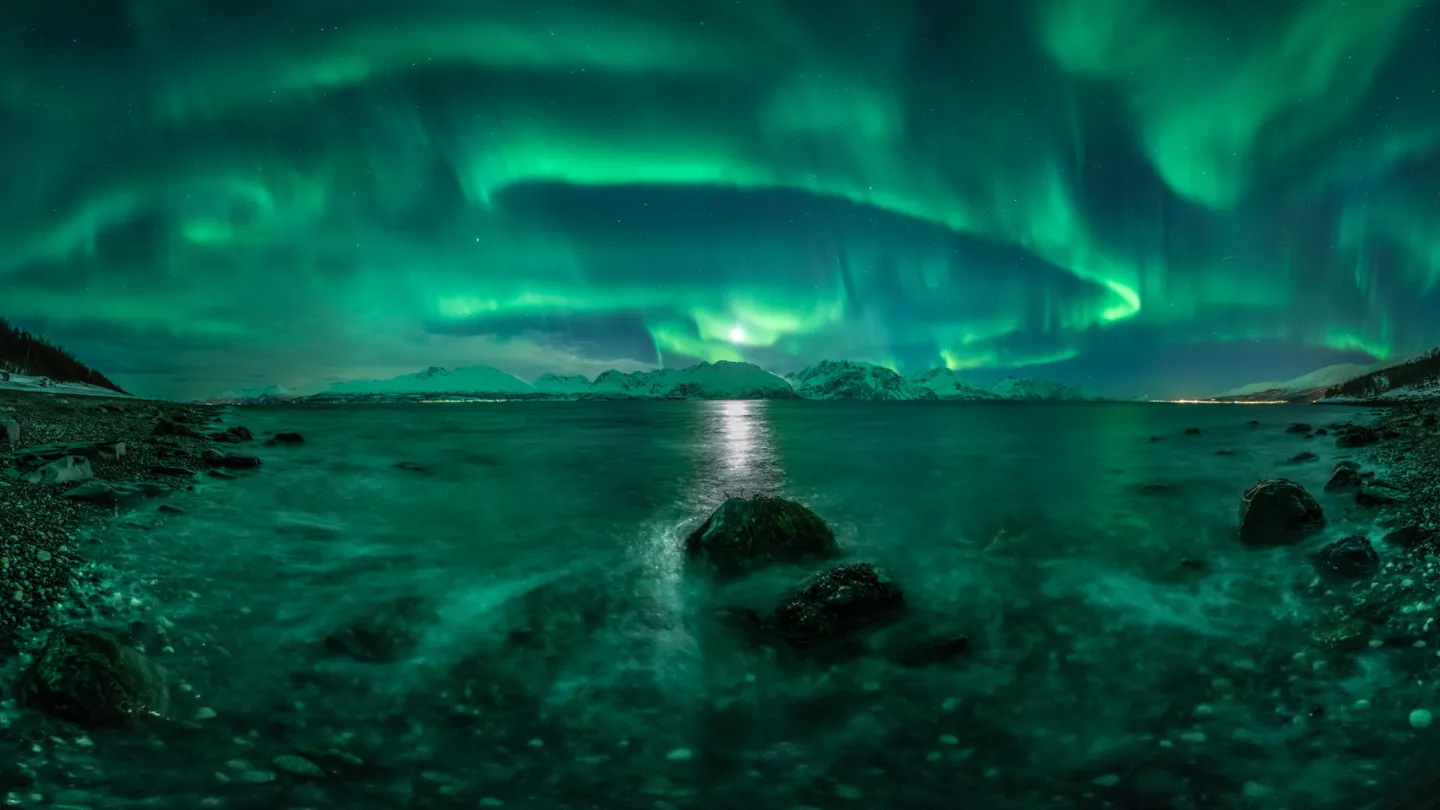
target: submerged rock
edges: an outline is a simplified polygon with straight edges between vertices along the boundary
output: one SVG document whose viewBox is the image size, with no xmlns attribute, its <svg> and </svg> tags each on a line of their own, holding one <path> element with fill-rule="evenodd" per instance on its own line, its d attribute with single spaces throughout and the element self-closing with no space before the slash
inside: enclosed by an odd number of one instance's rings
<svg viewBox="0 0 1440 810">
<path fill-rule="evenodd" d="M 262 467 L 262 462 L 258 457 L 228 454 L 214 448 L 205 450 L 201 459 L 210 466 L 232 469 L 250 469 Z"/>
<path fill-rule="evenodd" d="M 777 608 L 771 622 L 773 629 L 796 647 L 811 647 L 838 640 L 893 617 L 904 609 L 903 591 L 879 569 L 870 563 L 849 563 L 835 567 L 813 578 L 783 600 Z"/>
<path fill-rule="evenodd" d="M 1286 428 L 1285 432 L 1289 434 L 1305 434 L 1311 432 L 1311 428 L 1309 425 L 1301 423 L 1295 423 Z"/>
<path fill-rule="evenodd" d="M 98 631 L 61 629 L 55 632 L 20 684 L 18 692 L 23 703 L 51 715 L 87 726 L 100 727 L 126 727 L 146 718 L 163 716 L 169 705 L 169 694 L 164 671 L 136 650 L 122 644 L 110 634 Z"/>
<path fill-rule="evenodd" d="M 325 639 L 326 649 L 335 654 L 344 655 L 363 662 L 377 663 L 398 661 L 408 656 L 416 649 L 425 628 L 438 621 L 439 617 L 422 598 L 406 597 L 395 601 L 350 623 Z"/>
<path fill-rule="evenodd" d="M 719 573 L 734 575 L 773 562 L 796 562 L 835 556 L 839 551 L 833 532 L 820 517 L 802 504 L 761 493 L 751 498 L 729 498 L 698 528 L 685 539 L 685 548 L 689 557 L 702 559 Z"/>
<path fill-rule="evenodd" d="M 1300 464 L 1318 460 L 1319 457 L 1314 453 L 1306 451 L 1290 458 L 1289 462 L 1293 464 Z"/>
<path fill-rule="evenodd" d="M 303 444 L 304 440 L 300 433 L 293 432 L 279 432 L 265 443 L 268 445 L 295 444 Z"/>
<path fill-rule="evenodd" d="M 1295 544 L 1326 524 L 1323 511 L 1317 501 L 1300 485 L 1287 479 L 1279 478 L 1259 481 L 1243 495 L 1239 511 L 1241 540 L 1248 545 L 1270 546 Z"/>
<path fill-rule="evenodd" d="M 157 422 L 152 435 L 161 436 L 174 436 L 198 439 L 207 438 L 202 434 L 191 427 L 178 421 L 170 419 L 162 419 Z"/>
<path fill-rule="evenodd" d="M 161 485 L 149 482 L 109 482 L 97 480 L 91 480 L 62 494 L 63 498 L 106 506 L 117 507 L 166 493 L 168 489 Z"/>
<path fill-rule="evenodd" d="M 1346 537 L 1323 548 L 1319 555 L 1321 566 L 1329 572 L 1343 576 L 1356 578 L 1370 575 L 1379 568 L 1379 558 L 1369 540 L 1365 536 L 1356 535 Z"/>
<path fill-rule="evenodd" d="M 1357 489 L 1363 486 L 1364 480 L 1356 469 L 1346 466 L 1337 466 L 1325 485 L 1324 490 L 1328 492 L 1343 492 Z"/>
<path fill-rule="evenodd" d="M 246 427 L 237 425 L 229 428 L 225 432 L 235 437 L 241 441 L 249 441 L 253 440 L 253 433 Z"/>
<path fill-rule="evenodd" d="M 1189 427 L 1185 429 L 1185 435 L 1198 436 L 1202 433 L 1200 429 L 1196 427 Z"/>
</svg>

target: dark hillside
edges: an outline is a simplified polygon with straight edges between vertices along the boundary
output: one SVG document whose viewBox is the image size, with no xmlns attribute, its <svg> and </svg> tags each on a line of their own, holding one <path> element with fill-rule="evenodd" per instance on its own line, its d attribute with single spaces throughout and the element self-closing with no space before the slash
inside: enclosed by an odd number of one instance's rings
<svg viewBox="0 0 1440 810">
<path fill-rule="evenodd" d="M 0 317 L 0 373 L 4 372 L 44 377 L 59 382 L 85 383 L 110 389 L 120 393 L 126 393 L 102 374 L 86 366 L 62 348 L 51 343 L 41 336 L 34 335 L 26 330 L 13 326 Z"/>
</svg>

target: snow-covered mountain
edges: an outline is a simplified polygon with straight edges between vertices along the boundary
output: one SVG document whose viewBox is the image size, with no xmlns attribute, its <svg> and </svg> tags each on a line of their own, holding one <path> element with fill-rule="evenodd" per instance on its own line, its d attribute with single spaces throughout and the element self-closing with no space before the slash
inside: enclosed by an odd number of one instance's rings
<svg viewBox="0 0 1440 810">
<path fill-rule="evenodd" d="M 471 397 L 536 395 L 536 391 L 531 385 L 516 377 L 489 366 L 470 366 L 449 370 L 438 367 L 431 367 L 416 374 L 403 375 L 387 380 L 351 380 L 334 383 L 324 390 L 310 398 L 316 401 L 398 399 L 420 399 L 432 397 Z"/>
<path fill-rule="evenodd" d="M 992 387 L 991 392 L 999 398 L 1015 401 L 1084 401 L 1098 399 L 1093 395 L 1080 389 L 1062 384 L 1026 378 L 1007 377 Z"/>
<path fill-rule="evenodd" d="M 626 374 L 613 370 L 602 373 L 591 385 L 583 398 L 598 399 L 636 398 L 651 399 L 795 399 L 797 394 L 785 379 L 750 363 L 722 361 L 714 363 L 703 363 L 683 369 L 660 369 Z"/>
<path fill-rule="evenodd" d="M 532 385 L 536 392 L 559 395 L 578 395 L 589 391 L 592 384 L 589 379 L 581 375 L 564 376 L 552 374 L 545 374 L 535 380 Z"/>
<path fill-rule="evenodd" d="M 213 403 L 256 404 L 283 402 L 396 402 L 443 399 L 570 400 L 663 399 L 790 399 L 894 401 L 929 400 L 1046 401 L 1095 399 L 1083 392 L 1056 383 L 1008 378 L 989 391 L 966 382 L 947 369 L 934 369 L 906 378 L 887 368 L 857 361 L 825 361 L 784 378 L 750 363 L 723 361 L 675 369 L 662 369 L 624 373 L 612 368 L 591 381 L 582 376 L 542 375 L 533 385 L 490 366 L 470 366 L 450 370 L 436 367 L 386 380 L 354 380 L 338 382 L 310 396 L 278 386 L 229 392 L 207 399 Z"/>
<path fill-rule="evenodd" d="M 206 402 L 216 404 L 276 404 L 288 402 L 301 398 L 305 394 L 278 384 L 264 388 L 250 389 L 239 389 L 223 392 L 207 398 Z"/>
<path fill-rule="evenodd" d="M 1339 364 L 1325 367 L 1287 381 L 1255 383 L 1231 389 L 1215 396 L 1214 399 L 1248 401 L 1277 401 L 1281 400 L 1310 401 L 1322 396 L 1327 389 L 1378 370 L 1386 365 Z"/>
<path fill-rule="evenodd" d="M 953 371 L 945 367 L 939 367 L 910 376 L 909 379 L 911 383 L 927 388 L 935 393 L 937 397 L 943 400 L 999 400 L 1000 396 L 988 390 L 962 379 Z"/>
<path fill-rule="evenodd" d="M 890 369 L 868 363 L 853 361 L 827 361 L 786 376 L 800 397 L 807 399 L 834 400 L 840 399 L 859 400 L 935 400 L 938 395 L 929 388 L 912 382 Z"/>
<path fill-rule="evenodd" d="M 1400 402 L 1414 400 L 1440 399 L 1440 348 L 1434 348 L 1335 385 L 1323 391 L 1317 402 Z"/>
</svg>

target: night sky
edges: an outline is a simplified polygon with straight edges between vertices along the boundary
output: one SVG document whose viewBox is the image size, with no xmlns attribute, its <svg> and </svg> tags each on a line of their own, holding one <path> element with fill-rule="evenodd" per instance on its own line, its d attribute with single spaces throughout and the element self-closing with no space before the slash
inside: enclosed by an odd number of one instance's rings
<svg viewBox="0 0 1440 810">
<path fill-rule="evenodd" d="M 868 360 L 908 373 L 947 363 L 982 384 L 1011 373 L 1082 384 L 1113 395 L 1197 394 L 1337 363 L 1401 356 L 1440 340 L 1440 0 L 423 0 L 6 0 L 0 7 L 0 229 L 0 315 L 42 331 L 138 394 L 191 397 L 231 388 L 395 375 L 433 365 L 491 364 L 523 377 L 744 359 L 784 373 L 825 358 Z"/>
</svg>

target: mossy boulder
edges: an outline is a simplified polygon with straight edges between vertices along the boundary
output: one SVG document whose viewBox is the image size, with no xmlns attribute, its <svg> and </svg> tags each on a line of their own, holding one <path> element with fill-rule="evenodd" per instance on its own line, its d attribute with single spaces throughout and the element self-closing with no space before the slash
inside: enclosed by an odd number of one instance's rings
<svg viewBox="0 0 1440 810">
<path fill-rule="evenodd" d="M 813 647 L 842 640 L 859 631 L 895 617 L 904 609 L 903 591 L 882 571 L 869 562 L 842 564 L 815 576 L 784 599 L 777 608 L 769 625 L 795 647 Z"/>
<path fill-rule="evenodd" d="M 147 718 L 163 716 L 169 707 L 169 694 L 164 670 L 138 651 L 122 643 L 109 633 L 91 630 L 60 629 L 55 631 L 43 651 L 23 678 L 18 689 L 20 700 L 26 705 L 51 715 L 89 727 L 127 727 Z"/>
<path fill-rule="evenodd" d="M 839 552 L 833 532 L 823 520 L 808 508 L 798 503 L 762 493 L 751 498 L 729 498 L 698 528 L 685 539 L 685 548 L 690 558 L 702 560 L 720 574 L 737 575 L 773 562 L 798 562 L 835 556 Z"/>
</svg>

